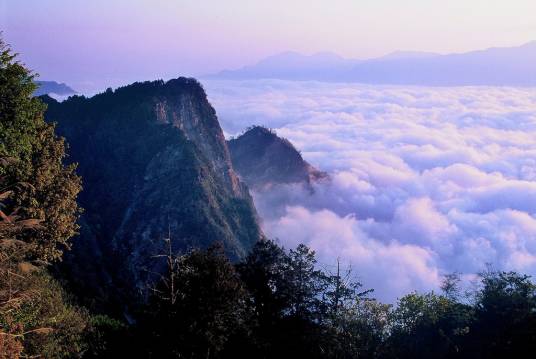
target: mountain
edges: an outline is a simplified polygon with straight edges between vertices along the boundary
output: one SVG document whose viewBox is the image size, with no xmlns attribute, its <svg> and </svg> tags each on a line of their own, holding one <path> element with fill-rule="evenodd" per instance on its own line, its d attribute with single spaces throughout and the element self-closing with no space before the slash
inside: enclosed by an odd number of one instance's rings
<svg viewBox="0 0 536 359">
<path fill-rule="evenodd" d="M 365 61 L 343 59 L 321 62 L 314 56 L 306 56 L 295 54 L 290 58 L 280 56 L 276 57 L 279 61 L 277 67 L 266 66 L 266 59 L 256 65 L 233 71 L 225 71 L 213 77 L 225 79 L 246 79 L 265 78 L 289 80 L 308 80 L 378 84 L 420 85 L 429 86 L 462 86 L 469 85 L 524 86 L 536 86 L 536 41 L 517 47 L 494 48 L 458 54 L 440 55 L 431 53 L 411 52 L 397 52 L 378 58 Z M 316 64 L 308 70 L 299 71 L 294 75 L 297 64 Z"/>
<path fill-rule="evenodd" d="M 76 91 L 64 83 L 60 83 L 53 81 L 36 81 L 36 83 L 39 87 L 37 89 L 34 93 L 35 96 L 39 96 L 47 94 L 50 95 L 52 94 L 61 96 L 65 96 L 72 95 L 76 94 Z"/>
<path fill-rule="evenodd" d="M 302 183 L 309 184 L 314 181 L 328 176 L 324 173 L 319 171 L 304 160 L 301 155 L 287 139 L 281 138 L 269 129 L 255 125 L 237 138 L 229 140 L 228 144 L 233 164 L 240 177 L 250 187 L 256 189 L 265 188 L 277 184 Z"/>
<path fill-rule="evenodd" d="M 99 283 L 91 289 L 106 298 L 106 291 L 115 288 L 130 293 L 143 289 L 155 274 L 164 270 L 165 262 L 159 255 L 166 252 L 167 242 L 163 239 L 171 237 L 172 252 L 179 252 L 191 247 L 205 247 L 216 241 L 222 241 L 228 254 L 233 259 L 242 258 L 262 235 L 257 219 L 257 214 L 247 188 L 238 178 L 234 171 L 228 149 L 214 109 L 209 103 L 201 85 L 195 79 L 179 78 L 174 80 L 137 83 L 91 97 L 74 96 L 60 103 L 48 97 L 44 98 L 48 105 L 45 119 L 57 122 L 57 130 L 69 143 L 70 160 L 78 163 L 78 173 L 82 176 L 84 189 L 80 196 L 80 201 L 85 210 L 82 220 L 83 227 L 68 260 L 73 279 L 82 288 L 92 281 Z"/>
<path fill-rule="evenodd" d="M 410 51 L 395 51 L 391 53 L 390 53 L 379 58 L 377 59 L 387 60 L 410 59 L 417 59 L 430 58 L 438 56 L 440 56 L 440 54 L 430 52 Z"/>
<path fill-rule="evenodd" d="M 351 69 L 354 65 L 360 62 L 359 60 L 347 60 L 335 54 L 327 52 L 323 52 L 308 56 L 293 52 L 287 52 L 269 57 L 252 66 L 247 66 L 241 69 L 234 71 L 223 71 L 215 75 L 208 77 L 227 79 L 274 78 L 296 80 L 311 80 L 315 79 L 322 80 L 328 80 L 336 73 L 347 71 Z"/>
<path fill-rule="evenodd" d="M 445 86 L 480 85 L 515 86 L 536 86 L 536 41 L 519 47 L 503 48 L 496 48 L 459 54 L 444 55 L 425 58 L 382 59 L 367 61 L 355 67 L 346 74 L 347 80 L 356 82 L 388 84 L 399 84 Z"/>
</svg>

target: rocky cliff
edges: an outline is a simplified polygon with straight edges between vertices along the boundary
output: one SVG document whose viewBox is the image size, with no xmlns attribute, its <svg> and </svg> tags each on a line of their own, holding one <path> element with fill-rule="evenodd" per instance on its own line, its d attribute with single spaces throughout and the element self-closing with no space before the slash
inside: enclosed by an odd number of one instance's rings
<svg viewBox="0 0 536 359">
<path fill-rule="evenodd" d="M 207 100 L 204 90 L 195 79 L 180 78 L 174 80 L 137 83 L 88 98 L 76 96 L 60 103 L 48 98 L 47 120 L 56 121 L 58 131 L 70 145 L 71 160 L 79 163 L 78 173 L 82 176 L 84 188 L 79 200 L 86 211 L 82 220 L 84 227 L 68 260 L 74 272 L 72 277 L 82 286 L 87 286 L 83 279 L 90 271 L 93 281 L 100 282 L 92 289 L 102 291 L 104 287 L 125 287 L 129 289 L 143 289 L 151 279 L 150 273 L 162 271 L 165 262 L 157 256 L 167 248 L 165 240 L 170 234 L 173 251 L 178 252 L 192 246 L 204 247 L 215 241 L 222 241 L 230 258 L 241 258 L 261 236 L 253 203 L 246 186 L 240 182 L 233 169 L 228 149 L 214 110 Z"/>
</svg>

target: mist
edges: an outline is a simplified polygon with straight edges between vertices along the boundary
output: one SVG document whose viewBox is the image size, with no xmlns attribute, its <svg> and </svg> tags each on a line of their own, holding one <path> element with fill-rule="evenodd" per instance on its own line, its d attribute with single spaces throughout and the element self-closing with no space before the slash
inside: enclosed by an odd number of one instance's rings
<svg viewBox="0 0 536 359">
<path fill-rule="evenodd" d="M 305 159 L 321 170 L 329 172 L 332 180 L 315 183 L 312 191 L 299 185 L 278 186 L 268 191 L 252 193 L 267 235 L 278 240 L 288 248 L 304 242 L 317 251 L 321 265 L 334 265 L 337 258 L 353 268 L 366 287 L 374 288 L 376 297 L 391 302 L 407 292 L 438 289 L 443 274 L 458 271 L 468 280 L 491 264 L 494 268 L 536 274 L 536 89 L 505 87 L 447 87 L 381 86 L 269 80 L 250 81 L 205 81 L 204 85 L 227 136 L 237 135 L 247 126 L 258 124 L 273 128 L 280 136 L 288 138 L 301 152 Z"/>
</svg>

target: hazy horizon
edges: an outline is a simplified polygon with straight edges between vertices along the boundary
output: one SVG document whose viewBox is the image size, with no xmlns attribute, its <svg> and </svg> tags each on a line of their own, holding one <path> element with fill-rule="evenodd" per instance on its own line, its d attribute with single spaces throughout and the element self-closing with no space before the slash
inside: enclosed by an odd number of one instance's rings
<svg viewBox="0 0 536 359">
<path fill-rule="evenodd" d="M 345 58 L 365 59 L 378 57 L 397 51 L 423 51 L 443 54 L 460 53 L 494 47 L 512 47 L 536 40 L 536 26 L 532 16 L 536 11 L 536 3 L 528 0 L 517 0 L 506 3 L 498 1 L 432 1 L 412 0 L 402 3 L 390 0 L 356 2 L 345 0 L 336 0 L 328 7 L 321 1 L 277 1 L 267 4 L 236 0 L 223 3 L 214 1 L 153 1 L 75 2 L 58 0 L 13 2 L 0 0 L 0 20 L 5 39 L 20 54 L 22 61 L 41 75 L 41 79 L 67 83 L 80 90 L 89 89 L 96 90 L 142 80 L 183 76 L 199 76 L 253 64 L 266 57 L 287 51 L 309 54 L 327 51 L 335 53 Z"/>
<path fill-rule="evenodd" d="M 253 67 L 266 61 L 274 58 L 283 57 L 287 55 L 296 55 L 305 58 L 311 58 L 315 56 L 329 56 L 338 57 L 343 60 L 350 61 L 356 60 L 362 62 L 387 59 L 399 55 L 412 55 L 419 56 L 420 54 L 430 56 L 461 55 L 495 49 L 507 49 L 520 47 L 531 44 L 536 43 L 536 39 L 516 46 L 502 47 L 493 46 L 485 49 L 475 49 L 467 52 L 455 53 L 436 53 L 414 50 L 395 50 L 377 57 L 357 59 L 358 58 L 346 58 L 332 51 L 320 51 L 309 54 L 291 50 L 279 52 L 260 59 L 254 63 L 244 64 L 234 68 L 223 68 L 210 73 L 194 74 L 189 75 L 180 73 L 167 76 L 157 76 L 153 78 L 112 79 L 105 83 L 98 84 L 92 83 L 87 87 L 80 87 L 72 84 L 77 83 L 42 76 L 42 73 L 34 69 L 38 76 L 37 80 L 42 81 L 52 81 L 65 84 L 74 88 L 77 93 L 90 96 L 105 91 L 107 87 L 115 88 L 128 85 L 135 82 L 159 80 L 161 79 L 166 80 L 179 77 L 193 77 L 198 79 L 202 82 L 220 73 L 230 71 L 239 71 L 245 68 Z M 24 63 L 24 55 L 19 53 L 18 56 Z M 426 85 L 413 84 L 417 86 L 428 86 Z M 9 46 L 14 47 L 11 43 L 7 42 Z M 396 82 L 390 85 L 397 86 Z M 400 86 L 407 86 L 404 83 Z M 319 80 L 310 80 L 314 82 Z M 349 81 L 340 81 L 344 83 Z M 472 85 L 463 85 L 467 87 Z M 61 99 L 66 96 L 60 96 Z"/>
</svg>

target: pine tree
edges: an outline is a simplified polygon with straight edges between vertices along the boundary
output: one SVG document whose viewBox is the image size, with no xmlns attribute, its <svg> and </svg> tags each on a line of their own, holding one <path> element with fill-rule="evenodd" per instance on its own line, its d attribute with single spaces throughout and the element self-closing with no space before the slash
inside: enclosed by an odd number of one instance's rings
<svg viewBox="0 0 536 359">
<path fill-rule="evenodd" d="M 64 166 L 65 150 L 64 142 L 54 134 L 54 126 L 44 122 L 43 117 L 45 107 L 40 100 L 32 96 L 36 87 L 33 81 L 34 75 L 16 60 L 16 55 L 0 40 L 0 358 L 37 357 L 71 357 L 83 351 L 82 332 L 86 329 L 87 321 L 85 312 L 69 304 L 66 295 L 60 286 L 48 273 L 43 264 L 60 259 L 64 249 L 68 247 L 68 240 L 76 233 L 79 210 L 76 200 L 80 187 L 80 179 L 74 172 L 75 166 Z"/>
<path fill-rule="evenodd" d="M 155 341 L 150 350 L 154 356 L 161 357 L 173 355 L 178 357 L 199 358 L 217 358 L 233 336 L 241 332 L 246 319 L 245 292 L 241 282 L 233 266 L 225 255 L 221 243 L 217 242 L 206 250 L 195 249 L 181 256 L 165 255 L 167 262 L 169 273 L 163 276 L 153 289 L 153 295 L 150 299 L 148 309 L 152 318 L 147 326 L 153 330 L 153 337 Z"/>
<path fill-rule="evenodd" d="M 32 250 L 27 252 L 31 258 L 49 262 L 59 260 L 63 251 L 69 247 L 69 240 L 77 233 L 78 227 L 76 222 L 80 212 L 76 199 L 81 187 L 81 180 L 75 173 L 75 165 L 64 166 L 66 144 L 63 139 L 56 136 L 54 132 L 54 126 L 43 121 L 46 107 L 39 99 L 32 96 L 36 88 L 34 81 L 35 75 L 16 60 L 16 56 L 0 38 L 0 159 L 1 190 L 5 195 L 2 211 L 6 213 L 13 213 L 22 218 L 32 219 L 41 222 L 40 226 L 28 231 L 17 233 L 16 238 L 32 245 Z"/>
</svg>

